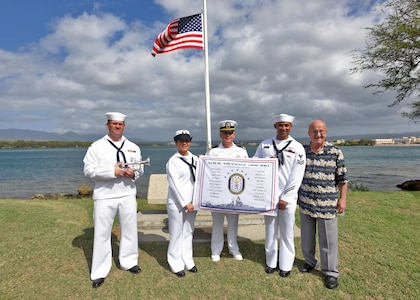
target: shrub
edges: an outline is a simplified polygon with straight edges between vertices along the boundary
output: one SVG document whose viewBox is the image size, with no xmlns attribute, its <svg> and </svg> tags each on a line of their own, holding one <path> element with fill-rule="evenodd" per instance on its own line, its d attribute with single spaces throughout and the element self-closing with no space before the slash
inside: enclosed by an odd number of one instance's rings
<svg viewBox="0 0 420 300">
<path fill-rule="evenodd" d="M 356 181 L 349 181 L 348 184 L 348 189 L 352 191 L 359 191 L 363 192 L 365 191 L 369 191 L 369 188 L 362 183 L 360 183 Z"/>
</svg>

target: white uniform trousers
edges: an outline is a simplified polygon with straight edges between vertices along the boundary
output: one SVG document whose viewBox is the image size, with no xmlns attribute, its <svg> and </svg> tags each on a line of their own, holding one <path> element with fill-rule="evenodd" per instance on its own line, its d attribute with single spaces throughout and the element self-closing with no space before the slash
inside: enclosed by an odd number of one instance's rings
<svg viewBox="0 0 420 300">
<path fill-rule="evenodd" d="M 211 251 L 212 255 L 220 255 L 223 249 L 224 243 L 224 221 L 225 215 L 227 220 L 227 241 L 229 252 L 230 254 L 235 255 L 240 253 L 239 248 L 237 241 L 238 229 L 238 224 L 239 214 L 234 214 L 226 213 L 212 212 L 212 228 L 211 247 Z"/>
<path fill-rule="evenodd" d="M 180 211 L 175 203 L 168 203 L 167 206 L 169 233 L 169 242 L 167 254 L 167 260 L 172 272 L 176 273 L 181 271 L 185 268 L 188 270 L 195 266 L 193 258 L 193 235 L 195 222 L 197 211 L 189 213 L 183 209 Z"/>
<path fill-rule="evenodd" d="M 316 267 L 318 263 L 318 260 L 316 256 L 316 231 L 318 228 L 318 238 L 320 251 L 321 269 L 322 273 L 328 276 L 339 277 L 338 264 L 338 225 L 337 218 L 329 219 L 312 218 L 311 216 L 300 213 L 301 229 L 302 253 L 305 260 L 309 265 Z"/>
<path fill-rule="evenodd" d="M 92 262 L 91 273 L 91 281 L 100 278 L 105 278 L 108 274 L 112 265 L 112 250 L 111 239 L 112 229 L 115 217 L 118 211 L 119 222 L 121 229 L 121 235 L 119 251 L 119 262 L 122 269 L 127 270 L 138 264 L 138 239 L 137 216 L 137 204 L 135 195 L 132 195 L 119 198 L 94 200 L 94 238 Z"/>
<path fill-rule="evenodd" d="M 294 234 L 296 204 L 288 204 L 286 210 L 277 210 L 277 216 L 264 216 L 266 232 L 265 241 L 266 264 L 268 267 L 275 268 L 278 266 L 281 271 L 291 271 L 295 257 Z M 279 228 L 280 230 L 280 249 L 278 252 L 278 240 Z"/>
</svg>

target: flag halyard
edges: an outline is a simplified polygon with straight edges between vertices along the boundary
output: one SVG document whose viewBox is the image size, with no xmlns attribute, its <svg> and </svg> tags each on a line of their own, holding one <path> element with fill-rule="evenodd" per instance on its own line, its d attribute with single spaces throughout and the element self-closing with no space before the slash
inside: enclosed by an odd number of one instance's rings
<svg viewBox="0 0 420 300">
<path fill-rule="evenodd" d="M 197 49 L 203 49 L 203 41 L 202 18 L 202 14 L 197 14 L 186 17 L 178 18 L 170 22 L 166 28 L 156 37 L 151 54 L 154 56 L 160 53 L 164 53 L 180 49 L 190 48 Z"/>
</svg>

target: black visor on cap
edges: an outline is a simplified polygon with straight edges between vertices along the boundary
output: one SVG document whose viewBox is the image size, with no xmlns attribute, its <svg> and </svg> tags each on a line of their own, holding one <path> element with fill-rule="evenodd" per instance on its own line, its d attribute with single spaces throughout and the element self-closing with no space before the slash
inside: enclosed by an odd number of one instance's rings
<svg viewBox="0 0 420 300">
<path fill-rule="evenodd" d="M 186 134 L 180 134 L 174 137 L 175 142 L 180 141 L 191 141 L 192 139 L 192 137 L 190 135 Z"/>
</svg>

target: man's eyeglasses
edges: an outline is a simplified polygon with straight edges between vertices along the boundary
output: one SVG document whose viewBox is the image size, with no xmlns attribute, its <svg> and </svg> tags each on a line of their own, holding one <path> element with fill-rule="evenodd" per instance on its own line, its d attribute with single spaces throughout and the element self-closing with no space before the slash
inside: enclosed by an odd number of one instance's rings
<svg viewBox="0 0 420 300">
<path fill-rule="evenodd" d="M 327 131 L 321 130 L 312 130 L 311 133 L 314 134 L 324 135 L 326 132 Z"/>
</svg>

